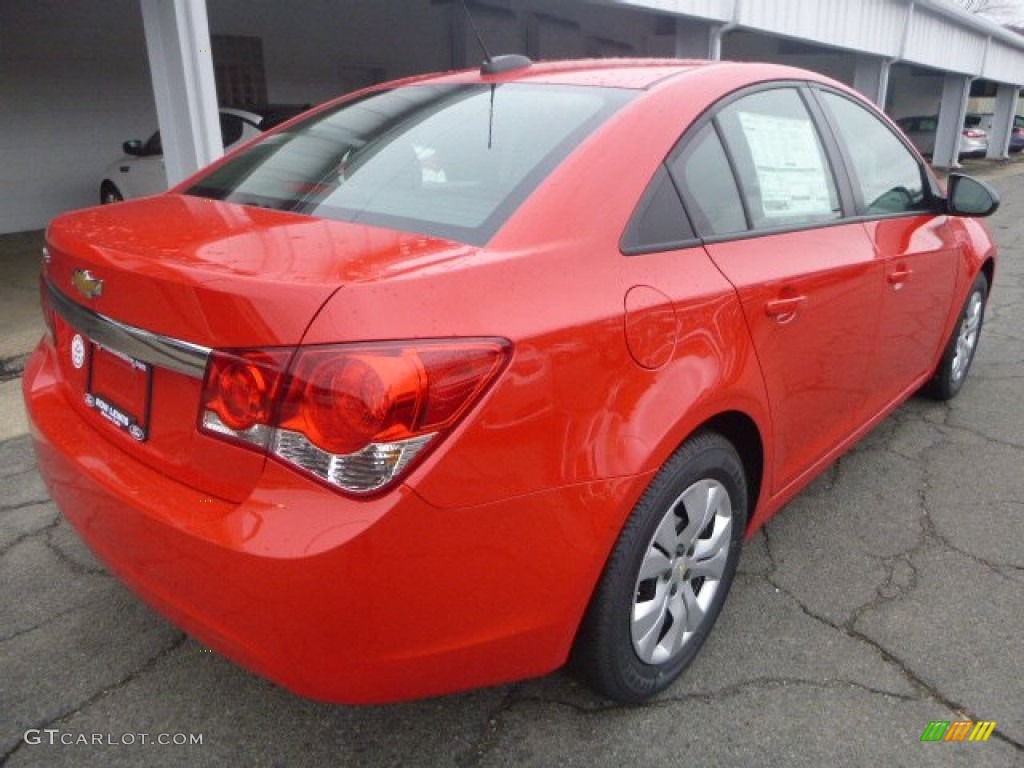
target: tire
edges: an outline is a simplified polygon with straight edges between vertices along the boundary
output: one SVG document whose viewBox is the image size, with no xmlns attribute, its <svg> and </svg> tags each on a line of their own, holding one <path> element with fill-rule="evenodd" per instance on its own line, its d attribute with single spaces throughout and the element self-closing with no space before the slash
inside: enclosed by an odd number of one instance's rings
<svg viewBox="0 0 1024 768">
<path fill-rule="evenodd" d="M 984 313 L 988 292 L 988 281 L 983 273 L 979 273 L 972 285 L 951 336 L 947 343 L 938 367 L 933 377 L 921 390 L 922 394 L 933 399 L 945 401 L 951 399 L 957 395 L 965 382 L 975 355 L 984 319 Z"/>
<path fill-rule="evenodd" d="M 734 447 L 721 435 L 709 432 L 696 435 L 681 446 L 659 471 L 625 523 L 582 622 L 570 660 L 575 672 L 600 694 L 621 703 L 641 703 L 669 687 L 692 661 L 714 625 L 735 575 L 746 525 L 747 491 L 743 465 Z"/>
<path fill-rule="evenodd" d="M 100 200 L 101 204 L 110 204 L 123 201 L 123 196 L 115 185 L 109 181 L 105 181 L 101 184 L 100 193 Z"/>
</svg>

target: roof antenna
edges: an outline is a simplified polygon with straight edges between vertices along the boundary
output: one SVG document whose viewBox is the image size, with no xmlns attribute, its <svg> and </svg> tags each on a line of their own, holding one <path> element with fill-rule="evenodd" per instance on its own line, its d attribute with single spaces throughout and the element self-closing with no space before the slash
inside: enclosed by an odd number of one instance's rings
<svg viewBox="0 0 1024 768">
<path fill-rule="evenodd" d="M 484 60 L 480 68 L 481 75 L 493 75 L 517 69 L 531 66 L 533 62 L 526 56 L 518 54 L 509 54 L 492 57 L 485 46 L 482 36 L 469 9 L 467 0 L 462 0 L 464 11 L 484 56 Z"/>
<path fill-rule="evenodd" d="M 488 51 L 477 26 L 468 7 L 467 1 L 463 0 L 462 4 L 467 18 L 473 31 L 477 41 L 484 55 L 484 64 L 487 65 L 491 64 L 493 60 Z"/>
</svg>

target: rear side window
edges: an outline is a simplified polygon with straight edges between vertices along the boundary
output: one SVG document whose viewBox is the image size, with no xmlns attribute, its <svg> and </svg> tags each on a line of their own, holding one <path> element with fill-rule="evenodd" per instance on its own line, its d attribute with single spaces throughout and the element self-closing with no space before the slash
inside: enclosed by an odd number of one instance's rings
<svg viewBox="0 0 1024 768">
<path fill-rule="evenodd" d="M 635 95 L 632 91 L 608 88 L 509 83 L 505 84 L 421 85 L 380 92 L 315 115 L 261 141 L 213 171 L 187 190 L 187 194 L 329 218 L 387 227 L 479 245 L 484 244 L 531 191 L 592 131 Z"/>
<path fill-rule="evenodd" d="M 690 244 L 695 238 L 676 188 L 665 167 L 661 166 L 642 197 L 622 239 L 621 248 L 627 254 L 668 250 Z"/>
<path fill-rule="evenodd" d="M 142 155 L 146 156 L 155 155 L 162 155 L 162 143 L 159 131 L 157 131 L 149 137 L 144 146 Z"/>
<path fill-rule="evenodd" d="M 227 147 L 236 142 L 241 138 L 243 131 L 243 122 L 241 118 L 235 115 L 224 113 L 220 113 L 220 127 L 223 146 Z"/>
<path fill-rule="evenodd" d="M 799 226 L 838 219 L 842 213 L 831 167 L 813 120 L 798 92 L 790 87 L 756 92 L 732 102 L 722 109 L 717 118 L 727 148 L 735 166 L 753 229 Z"/>
<path fill-rule="evenodd" d="M 669 167 L 673 176 L 684 191 L 688 210 L 700 235 L 705 237 L 743 232 L 747 229 L 746 217 L 738 188 L 730 165 L 713 124 L 707 122 L 670 162 Z"/>
<path fill-rule="evenodd" d="M 922 169 L 914 155 L 882 120 L 852 100 L 831 92 L 822 91 L 818 94 L 832 116 L 832 123 L 848 153 L 852 179 L 862 212 L 870 214 L 886 214 L 930 210 L 932 204 Z"/>
</svg>

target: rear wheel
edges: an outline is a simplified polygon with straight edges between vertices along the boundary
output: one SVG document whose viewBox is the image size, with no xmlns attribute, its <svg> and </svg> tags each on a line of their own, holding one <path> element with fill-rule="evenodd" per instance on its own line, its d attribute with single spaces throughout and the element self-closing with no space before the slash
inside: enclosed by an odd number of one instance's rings
<svg viewBox="0 0 1024 768">
<path fill-rule="evenodd" d="M 601 694 L 620 702 L 639 703 L 666 689 L 693 660 L 716 620 L 735 575 L 746 522 L 747 494 L 742 462 L 732 445 L 717 433 L 702 433 L 688 440 L 661 469 L 628 518 L 582 623 L 571 660 L 578 673 Z"/>
<path fill-rule="evenodd" d="M 934 376 L 922 389 L 922 394 L 938 400 L 949 400 L 956 396 L 965 382 L 976 352 L 983 322 L 988 290 L 988 281 L 983 273 L 979 273 L 972 286 L 951 337 L 948 342 L 939 365 Z"/>
<path fill-rule="evenodd" d="M 109 181 L 105 181 L 101 184 L 100 195 L 100 200 L 101 204 L 109 204 L 123 201 L 123 196 L 115 185 Z"/>
</svg>

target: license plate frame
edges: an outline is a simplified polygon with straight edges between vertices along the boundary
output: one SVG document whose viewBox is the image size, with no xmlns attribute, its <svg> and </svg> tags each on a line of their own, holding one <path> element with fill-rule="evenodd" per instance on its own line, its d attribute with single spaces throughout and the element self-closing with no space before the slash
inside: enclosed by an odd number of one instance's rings
<svg viewBox="0 0 1024 768">
<path fill-rule="evenodd" d="M 145 442 L 149 436 L 152 396 L 153 366 L 90 339 L 87 343 L 88 351 L 86 358 L 88 368 L 84 398 L 85 404 L 96 412 L 106 421 L 138 442 Z"/>
</svg>

